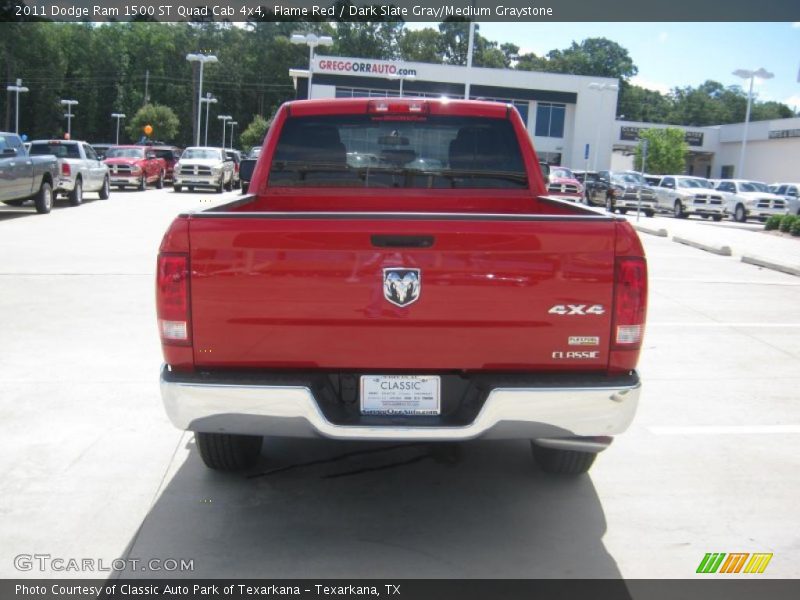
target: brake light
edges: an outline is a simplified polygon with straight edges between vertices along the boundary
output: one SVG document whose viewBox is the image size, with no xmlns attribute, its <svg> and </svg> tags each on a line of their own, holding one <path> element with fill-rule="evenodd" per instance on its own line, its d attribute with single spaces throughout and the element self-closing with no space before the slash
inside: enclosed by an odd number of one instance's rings
<svg viewBox="0 0 800 600">
<path fill-rule="evenodd" d="M 634 349 L 639 348 L 643 337 L 647 300 L 647 269 L 645 259 L 640 257 L 623 257 L 617 259 L 615 278 L 613 332 L 614 346 L 618 349 Z"/>
<path fill-rule="evenodd" d="M 373 100 L 368 103 L 368 113 L 379 114 L 427 114 L 429 111 L 429 106 L 427 102 L 423 100 L 399 100 L 395 101 L 386 99 L 388 100 Z"/>
<path fill-rule="evenodd" d="M 69 164 L 65 162 L 64 161 L 61 165 L 61 174 L 64 176 L 70 176 L 71 174 L 71 168 Z"/>
<path fill-rule="evenodd" d="M 162 342 L 173 344 L 190 345 L 189 276 L 189 260 L 187 255 L 181 254 L 159 254 L 157 268 L 157 309 L 159 329 Z"/>
</svg>

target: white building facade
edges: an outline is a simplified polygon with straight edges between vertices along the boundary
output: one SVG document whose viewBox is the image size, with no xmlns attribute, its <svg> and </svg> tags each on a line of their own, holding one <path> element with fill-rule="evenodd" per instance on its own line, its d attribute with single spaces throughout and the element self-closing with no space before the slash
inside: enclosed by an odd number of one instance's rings
<svg viewBox="0 0 800 600">
<path fill-rule="evenodd" d="M 800 118 L 753 122 L 749 124 L 743 173 L 737 173 L 744 124 L 723 125 L 707 127 L 689 127 L 615 120 L 618 79 L 503 69 L 482 68 L 316 55 L 312 61 L 311 98 L 412 96 L 417 97 L 443 97 L 495 100 L 513 104 L 522 116 L 540 159 L 554 165 L 590 170 L 609 169 L 625 170 L 633 168 L 633 150 L 638 144 L 638 134 L 645 129 L 673 127 L 684 130 L 689 148 L 685 173 L 710 178 L 746 178 L 769 182 L 782 181 L 800 182 Z M 290 74 L 294 80 L 298 98 L 308 98 L 308 71 L 291 69 Z"/>
</svg>

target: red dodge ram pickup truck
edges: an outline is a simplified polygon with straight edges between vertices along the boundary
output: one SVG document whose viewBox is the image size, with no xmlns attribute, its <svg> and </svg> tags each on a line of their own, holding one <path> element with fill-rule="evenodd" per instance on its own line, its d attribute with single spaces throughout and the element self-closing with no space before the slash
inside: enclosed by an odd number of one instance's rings
<svg viewBox="0 0 800 600">
<path fill-rule="evenodd" d="M 161 373 L 161 392 L 168 416 L 177 427 L 194 432 L 201 457 L 209 468 L 231 470 L 249 467 L 259 458 L 263 436 L 318 436 L 346 440 L 452 441 L 486 438 L 530 439 L 536 463 L 546 472 L 572 474 L 587 472 L 595 458 L 632 421 L 641 390 L 636 370 L 646 313 L 647 269 L 642 246 L 633 228 L 622 218 L 546 196 L 546 188 L 530 138 L 517 111 L 507 104 L 473 101 L 412 99 L 344 99 L 288 102 L 280 108 L 267 135 L 246 196 L 236 202 L 177 217 L 163 237 L 157 267 L 157 313 L 165 364 Z"/>
</svg>

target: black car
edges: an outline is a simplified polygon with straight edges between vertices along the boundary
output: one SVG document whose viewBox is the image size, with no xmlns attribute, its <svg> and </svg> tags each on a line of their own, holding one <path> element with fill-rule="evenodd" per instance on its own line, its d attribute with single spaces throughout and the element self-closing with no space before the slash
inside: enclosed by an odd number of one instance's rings
<svg viewBox="0 0 800 600">
<path fill-rule="evenodd" d="M 610 212 L 618 211 L 624 215 L 628 210 L 635 211 L 641 206 L 641 210 L 650 218 L 655 214 L 656 206 L 656 195 L 639 173 L 634 172 L 604 171 L 598 171 L 596 181 L 586 187 L 587 193 L 587 200 L 590 205 L 603 206 Z"/>
</svg>

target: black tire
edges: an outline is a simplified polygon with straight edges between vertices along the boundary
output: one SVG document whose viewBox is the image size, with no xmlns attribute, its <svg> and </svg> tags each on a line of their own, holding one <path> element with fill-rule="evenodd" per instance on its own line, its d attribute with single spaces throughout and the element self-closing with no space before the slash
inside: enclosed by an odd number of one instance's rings
<svg viewBox="0 0 800 600">
<path fill-rule="evenodd" d="M 648 211 L 644 211 L 646 216 L 646 217 L 650 218 L 654 217 L 655 211 L 651 210 L 646 210 Z"/>
<path fill-rule="evenodd" d="M 596 458 L 596 453 L 570 450 L 563 450 L 543 447 L 531 442 L 531 447 L 535 461 L 540 468 L 546 473 L 562 475 L 577 475 L 586 473 L 589 470 Z"/>
<path fill-rule="evenodd" d="M 625 208 L 621 208 L 617 210 L 619 213 L 624 215 L 627 214 L 627 210 L 629 210 Z"/>
<path fill-rule="evenodd" d="M 195 437 L 196 444 L 204 464 L 209 468 L 221 471 L 237 471 L 253 466 L 257 461 L 260 455 L 263 440 L 261 436 L 208 433 L 196 432 Z"/>
<path fill-rule="evenodd" d="M 243 194 L 247 194 L 249 186 L 249 182 L 242 182 L 241 185 L 241 193 Z"/>
<path fill-rule="evenodd" d="M 42 181 L 41 185 L 39 190 L 34 198 L 34 202 L 37 213 L 42 214 L 46 214 L 51 211 L 53 203 L 53 196 L 52 187 L 50 183 L 46 181 Z"/>
<path fill-rule="evenodd" d="M 4 201 L 4 204 L 15 207 L 19 207 L 23 205 L 25 201 L 26 200 L 6 200 L 8 201 Z"/>
<path fill-rule="evenodd" d="M 188 186 L 187 188 L 190 193 L 193 193 L 194 191 L 194 187 L 192 186 Z"/>
<path fill-rule="evenodd" d="M 138 191 L 145 191 L 147 186 L 147 183 L 145 175 L 143 174 L 137 188 Z"/>
<path fill-rule="evenodd" d="M 182 186 L 180 185 L 173 185 L 173 188 L 175 192 L 180 193 L 182 190 Z"/>
<path fill-rule="evenodd" d="M 674 204 L 673 211 L 675 218 L 679 218 L 682 219 L 687 218 L 688 215 L 684 212 L 683 206 L 680 200 L 676 199 Z"/>
<path fill-rule="evenodd" d="M 82 181 L 79 176 L 76 180 L 74 189 L 68 194 L 68 201 L 71 206 L 79 206 L 82 202 L 83 196 Z"/>
<path fill-rule="evenodd" d="M 716 222 L 718 222 L 722 220 L 722 215 L 712 215 L 712 219 Z"/>
<path fill-rule="evenodd" d="M 224 190 L 224 175 L 220 180 L 220 181 L 217 187 L 216 185 L 215 191 L 216 193 L 221 194 Z"/>
<path fill-rule="evenodd" d="M 607 196 L 605 206 L 607 211 L 611 213 L 613 213 L 615 209 L 611 198 Z"/>
<path fill-rule="evenodd" d="M 234 186 L 232 178 L 228 183 L 224 185 L 224 189 L 229 192 L 233 190 Z"/>
<path fill-rule="evenodd" d="M 101 188 L 98 193 L 100 199 L 105 200 L 109 199 L 110 195 L 110 188 L 109 181 L 108 177 L 105 177 L 103 184 Z"/>
<path fill-rule="evenodd" d="M 156 188 L 159 189 L 163 189 L 164 185 L 164 172 L 162 171 L 159 173 L 159 177 L 156 183 Z"/>
<path fill-rule="evenodd" d="M 734 216 L 734 220 L 741 223 L 745 223 L 747 219 L 744 207 L 740 204 L 738 204 L 735 209 Z"/>
</svg>

